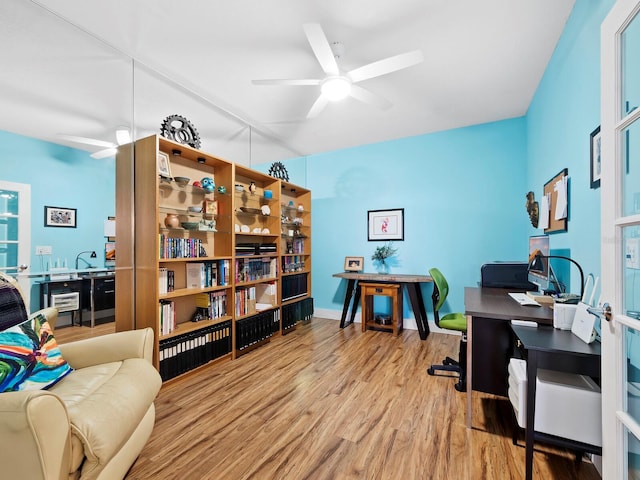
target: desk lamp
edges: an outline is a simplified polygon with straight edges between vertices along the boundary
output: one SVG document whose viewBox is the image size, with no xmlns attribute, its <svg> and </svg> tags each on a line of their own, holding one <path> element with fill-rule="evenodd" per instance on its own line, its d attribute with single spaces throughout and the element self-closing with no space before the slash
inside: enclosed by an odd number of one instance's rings
<svg viewBox="0 0 640 480">
<path fill-rule="evenodd" d="M 578 268 L 580 275 L 581 280 L 580 289 L 580 300 L 584 294 L 584 274 L 582 269 L 580 265 L 574 260 L 568 257 L 555 255 L 543 255 L 538 249 L 530 258 L 529 267 L 527 267 L 531 270 L 537 270 L 539 271 L 543 269 L 542 262 L 543 259 L 549 259 L 554 258 L 563 259 L 568 261 L 574 264 Z"/>
<path fill-rule="evenodd" d="M 82 258 L 82 259 L 79 257 L 83 254 L 86 253 L 90 253 L 90 258 L 97 258 L 97 255 L 95 251 L 81 251 L 77 256 L 75 260 L 75 269 L 78 270 L 79 264 L 79 259 L 83 260 L 88 266 L 89 268 L 93 268 L 93 266 L 89 262 Z"/>
</svg>

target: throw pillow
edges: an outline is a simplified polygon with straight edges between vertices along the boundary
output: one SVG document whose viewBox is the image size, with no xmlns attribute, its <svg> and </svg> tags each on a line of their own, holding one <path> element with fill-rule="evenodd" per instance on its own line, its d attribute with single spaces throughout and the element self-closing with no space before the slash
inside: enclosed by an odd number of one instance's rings
<svg viewBox="0 0 640 480">
<path fill-rule="evenodd" d="M 0 392 L 26 390 L 46 389 L 56 383 L 73 370 L 62 356 L 50 326 L 43 314 L 38 314 L 20 324 L 0 332 Z"/>
</svg>

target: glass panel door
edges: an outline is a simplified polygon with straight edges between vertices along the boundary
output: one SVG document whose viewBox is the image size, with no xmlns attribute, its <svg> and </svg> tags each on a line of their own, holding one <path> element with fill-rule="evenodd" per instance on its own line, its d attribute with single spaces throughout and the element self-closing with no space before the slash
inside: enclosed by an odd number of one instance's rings
<svg viewBox="0 0 640 480">
<path fill-rule="evenodd" d="M 610 304 L 611 312 L 602 326 L 603 478 L 640 479 L 640 306 L 640 168 L 640 89 L 640 2 L 636 0 L 618 0 L 602 25 L 602 115 L 601 124 L 602 160 L 601 205 L 602 209 L 601 238 L 602 260 L 602 300 Z"/>
</svg>

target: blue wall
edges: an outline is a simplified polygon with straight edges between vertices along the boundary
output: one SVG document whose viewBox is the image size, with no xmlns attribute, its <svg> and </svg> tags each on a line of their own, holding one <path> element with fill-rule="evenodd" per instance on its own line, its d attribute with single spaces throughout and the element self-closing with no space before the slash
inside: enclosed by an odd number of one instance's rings
<svg viewBox="0 0 640 480">
<path fill-rule="evenodd" d="M 77 254 L 84 250 L 95 250 L 99 258 L 90 260 L 92 264 L 104 268 L 104 220 L 115 214 L 115 162 L 114 158 L 97 160 L 90 157 L 87 152 L 6 132 L 0 130 L 0 163 L 2 167 L 0 178 L 6 181 L 30 184 L 32 209 L 31 226 L 31 271 L 41 271 L 40 257 L 35 255 L 35 246 L 52 246 L 53 259 L 66 260 L 72 269 Z M 77 208 L 77 228 L 66 228 L 44 227 L 44 206 Z M 37 309 L 39 302 L 35 285 L 31 292 L 32 310 Z M 88 255 L 82 256 L 88 260 Z"/>
<path fill-rule="evenodd" d="M 332 278 L 332 274 L 343 270 L 344 256 L 365 256 L 365 271 L 376 271 L 370 258 L 379 243 L 367 241 L 367 210 L 405 208 L 405 234 L 403 242 L 395 242 L 399 252 L 391 264 L 391 273 L 427 274 L 429 268 L 436 266 L 448 277 L 452 288 L 445 309 L 463 309 L 463 287 L 478 285 L 482 263 L 498 260 L 526 260 L 528 251 L 527 228 L 529 221 L 525 207 L 526 181 L 526 126 L 523 118 L 509 120 L 364 146 L 292 160 L 285 163 L 293 183 L 302 183 L 306 174 L 306 187 L 312 190 L 313 268 L 313 295 L 317 309 L 340 310 L 344 296 L 344 281 Z M 431 286 L 423 286 L 425 296 L 431 295 Z M 405 317 L 410 315 L 406 300 Z"/>
<path fill-rule="evenodd" d="M 570 198 L 568 232 L 551 235 L 551 249 L 563 249 L 584 268 L 585 274 L 600 275 L 600 189 L 590 189 L 590 134 L 600 123 L 600 26 L 614 2 L 610 0 L 591 1 L 577 0 L 564 31 L 535 95 L 526 117 L 527 131 L 527 183 L 529 188 L 535 191 L 537 199 L 542 196 L 542 186 L 563 168 L 568 168 L 570 180 Z M 579 292 L 579 273 L 571 266 L 571 291 Z"/>
</svg>

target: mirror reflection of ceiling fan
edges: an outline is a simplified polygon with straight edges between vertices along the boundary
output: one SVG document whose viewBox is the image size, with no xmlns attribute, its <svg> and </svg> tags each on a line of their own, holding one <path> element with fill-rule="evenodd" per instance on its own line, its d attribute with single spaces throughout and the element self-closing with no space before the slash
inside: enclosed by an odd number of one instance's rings
<svg viewBox="0 0 640 480">
<path fill-rule="evenodd" d="M 103 148 L 89 155 L 95 159 L 100 159 L 116 156 L 118 146 L 126 144 L 132 141 L 130 130 L 125 127 L 119 127 L 116 131 L 116 143 L 78 136 L 62 134 L 58 134 L 58 137 L 76 143 L 101 147 Z"/>
<path fill-rule="evenodd" d="M 365 103 L 371 104 L 383 109 L 390 108 L 391 104 L 388 100 L 356 84 L 362 81 L 397 71 L 421 63 L 424 59 L 421 50 L 415 50 L 383 59 L 346 72 L 341 71 L 336 60 L 342 54 L 343 46 L 338 43 L 329 44 L 320 24 L 304 24 L 303 27 L 309 43 L 326 76 L 319 79 L 273 79 L 253 80 L 252 84 L 259 85 L 320 86 L 321 93 L 307 114 L 307 118 L 312 118 L 318 115 L 327 105 L 329 101 L 337 101 L 349 96 Z"/>
</svg>

